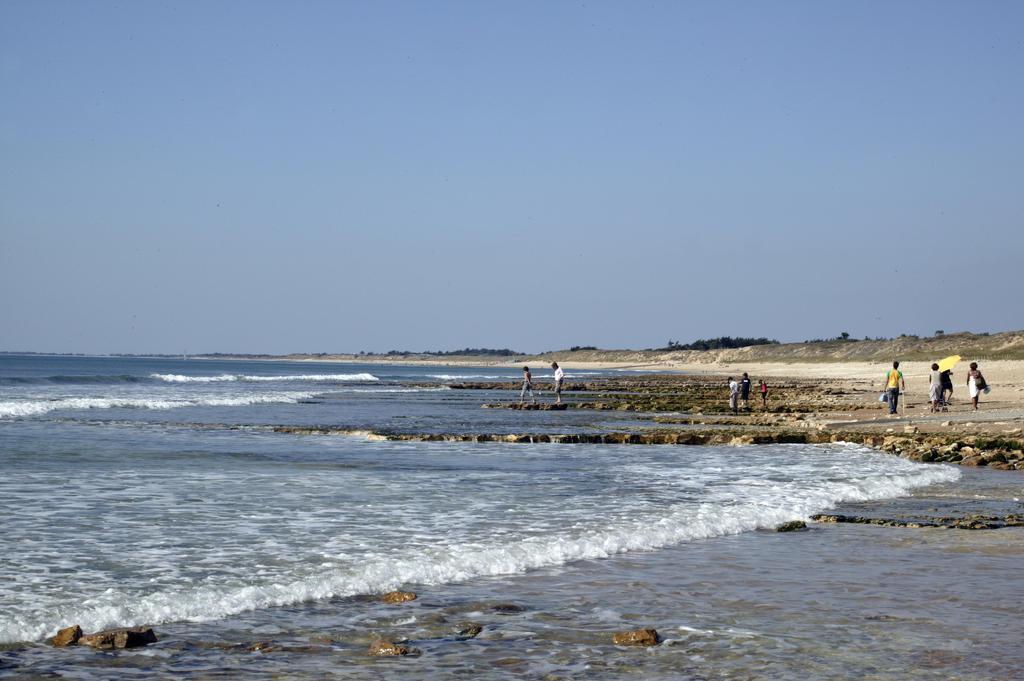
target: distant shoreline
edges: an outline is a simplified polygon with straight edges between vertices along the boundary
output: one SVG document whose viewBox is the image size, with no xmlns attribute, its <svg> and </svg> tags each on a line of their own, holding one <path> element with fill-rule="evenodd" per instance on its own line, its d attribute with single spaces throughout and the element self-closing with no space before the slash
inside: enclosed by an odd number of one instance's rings
<svg viewBox="0 0 1024 681">
<path fill-rule="evenodd" d="M 199 353 L 193 354 L 145 353 L 47 353 L 27 351 L 0 351 L 0 356 L 17 356 L 90 357 L 270 361 L 291 361 L 337 363 L 364 363 L 394 365 L 510 367 L 556 361 L 581 367 L 604 368 L 663 368 L 669 370 L 678 367 L 763 363 L 797 365 L 864 363 L 888 363 L 896 359 L 903 362 L 934 361 L 956 353 L 967 361 L 1024 360 L 1024 330 L 995 333 L 954 333 L 923 337 L 906 335 L 890 339 L 865 339 L 841 338 L 794 343 L 753 345 L 739 348 L 701 350 L 653 349 L 638 350 L 581 348 L 522 355 L 415 353 L 352 354 L 348 353 L 292 353 L 276 355 L 257 353 Z"/>
</svg>

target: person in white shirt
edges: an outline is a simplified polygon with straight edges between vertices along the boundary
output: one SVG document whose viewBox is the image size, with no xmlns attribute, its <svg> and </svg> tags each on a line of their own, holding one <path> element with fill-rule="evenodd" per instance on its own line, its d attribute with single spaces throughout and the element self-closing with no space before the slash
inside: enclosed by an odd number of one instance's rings
<svg viewBox="0 0 1024 681">
<path fill-rule="evenodd" d="M 554 371 L 555 387 L 554 391 L 556 396 L 556 404 L 561 404 L 561 394 L 564 378 L 564 371 L 559 366 L 557 362 L 552 362 L 551 366 Z"/>
<path fill-rule="evenodd" d="M 729 377 L 729 387 L 730 391 L 729 404 L 734 414 L 738 412 L 738 407 L 739 385 L 732 377 Z"/>
</svg>

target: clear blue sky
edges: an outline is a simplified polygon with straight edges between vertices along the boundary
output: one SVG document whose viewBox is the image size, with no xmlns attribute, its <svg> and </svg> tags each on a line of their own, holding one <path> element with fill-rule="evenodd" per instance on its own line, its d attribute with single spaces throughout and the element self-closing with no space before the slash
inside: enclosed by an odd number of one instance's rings
<svg viewBox="0 0 1024 681">
<path fill-rule="evenodd" d="M 765 335 L 786 341 L 848 333 L 858 336 L 1024 328 L 1024 2 L 241 2 L 51 2 L 3 0 L 0 17 L 0 349 L 99 352 L 272 352 L 507 347 L 534 352 L 577 344 L 642 348 L 718 335 Z"/>
</svg>

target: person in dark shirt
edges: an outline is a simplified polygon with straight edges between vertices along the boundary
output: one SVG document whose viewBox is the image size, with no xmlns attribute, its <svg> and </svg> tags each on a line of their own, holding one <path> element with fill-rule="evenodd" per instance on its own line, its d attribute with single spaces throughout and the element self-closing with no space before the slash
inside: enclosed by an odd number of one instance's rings
<svg viewBox="0 0 1024 681">
<path fill-rule="evenodd" d="M 940 383 L 941 387 L 940 404 L 941 411 L 947 411 L 948 407 L 948 404 L 953 393 L 953 383 L 951 375 L 951 370 L 947 369 L 947 370 L 940 372 Z"/>
<path fill-rule="evenodd" d="M 751 385 L 751 381 L 745 371 L 740 382 L 740 389 L 742 405 L 744 411 L 750 411 L 749 404 L 749 397 Z"/>
</svg>

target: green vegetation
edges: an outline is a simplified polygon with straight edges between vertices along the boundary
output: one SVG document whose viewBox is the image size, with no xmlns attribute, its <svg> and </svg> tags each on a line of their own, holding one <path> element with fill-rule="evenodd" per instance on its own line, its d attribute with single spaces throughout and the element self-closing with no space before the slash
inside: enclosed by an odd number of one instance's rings
<svg viewBox="0 0 1024 681">
<path fill-rule="evenodd" d="M 844 331 L 834 338 L 822 339 L 821 338 L 815 339 L 810 339 L 803 341 L 804 344 L 819 343 L 846 342 L 858 342 L 858 338 L 853 338 L 849 332 Z M 875 340 L 887 340 L 882 338 L 878 338 Z M 870 340 L 867 336 L 863 340 Z"/>
<path fill-rule="evenodd" d="M 400 356 L 404 357 L 412 355 L 435 356 L 485 356 L 510 357 L 521 356 L 523 353 L 507 349 L 473 348 L 464 348 L 466 349 L 447 351 L 429 351 L 417 352 L 393 350 L 386 353 L 386 356 Z"/>
<path fill-rule="evenodd" d="M 757 338 L 735 337 L 724 336 L 710 339 L 700 339 L 688 344 L 682 344 L 673 340 L 669 340 L 667 346 L 659 349 L 668 351 L 691 350 L 708 350 L 731 349 L 762 345 L 778 345 L 779 341 L 763 337 Z"/>
</svg>

